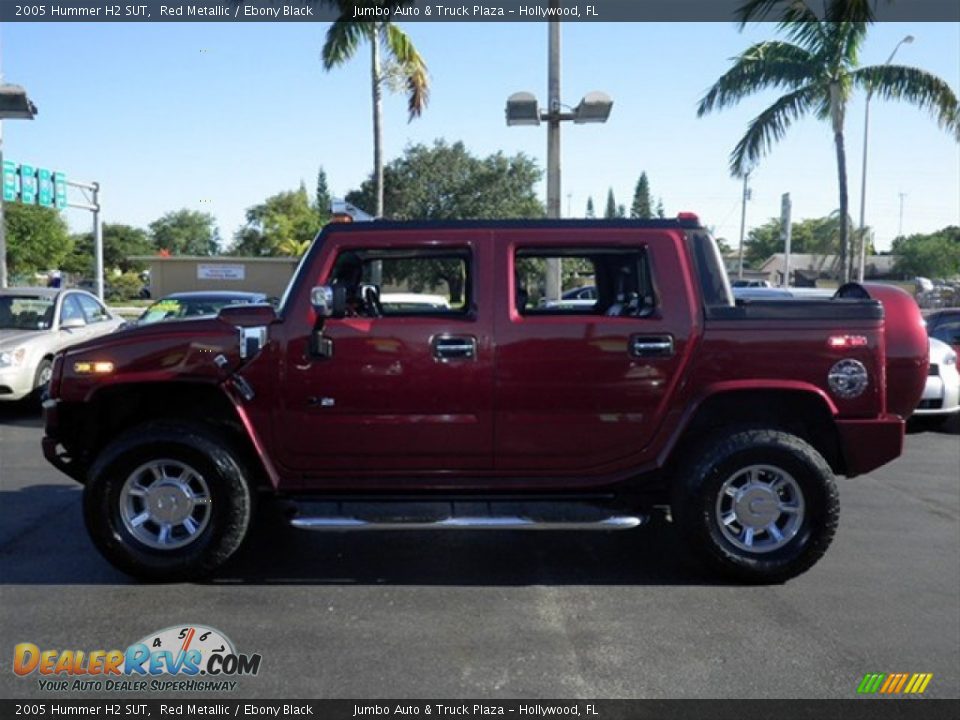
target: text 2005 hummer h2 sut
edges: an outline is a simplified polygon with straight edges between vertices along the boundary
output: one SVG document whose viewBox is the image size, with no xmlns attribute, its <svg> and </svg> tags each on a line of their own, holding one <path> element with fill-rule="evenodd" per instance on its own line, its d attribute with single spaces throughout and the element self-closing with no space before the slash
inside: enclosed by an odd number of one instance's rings
<svg viewBox="0 0 960 720">
<path fill-rule="evenodd" d="M 51 463 L 85 485 L 84 510 L 88 529 L 101 554 L 126 573 L 156 581 L 207 575 L 234 553 L 246 535 L 257 495 L 285 497 L 293 526 L 316 530 L 417 529 L 527 529 L 616 530 L 639 526 L 654 508 L 668 506 L 682 536 L 711 566 L 748 582 L 779 582 L 809 569 L 824 554 L 836 530 L 839 510 L 835 475 L 856 476 L 888 463 L 902 452 L 904 423 L 921 396 L 927 370 L 927 338 L 914 300 L 896 287 L 847 285 L 832 300 L 734 301 L 715 244 L 693 215 L 672 220 L 415 223 L 374 222 L 326 226 L 302 261 L 280 305 L 227 307 L 216 317 L 155 324 L 77 345 L 57 355 L 46 406 L 44 453 Z M 546 296 L 547 272 L 559 265 L 572 296 Z"/>
</svg>

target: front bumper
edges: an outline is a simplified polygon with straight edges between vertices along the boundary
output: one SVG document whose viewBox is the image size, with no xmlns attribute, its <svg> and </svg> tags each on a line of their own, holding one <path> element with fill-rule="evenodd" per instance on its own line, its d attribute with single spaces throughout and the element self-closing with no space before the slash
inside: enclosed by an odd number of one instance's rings
<svg viewBox="0 0 960 720">
<path fill-rule="evenodd" d="M 58 399 L 47 399 L 42 403 L 44 419 L 45 434 L 41 441 L 42 452 L 46 460 L 59 470 L 65 474 L 81 483 L 85 482 L 86 465 L 71 456 L 61 443 L 59 434 L 61 403 Z"/>
<path fill-rule="evenodd" d="M 905 430 L 905 421 L 896 415 L 886 415 L 878 418 L 862 419 L 838 420 L 837 424 L 845 467 L 845 476 L 852 477 L 869 472 L 899 457 L 903 450 Z"/>
<path fill-rule="evenodd" d="M 33 390 L 33 386 L 36 369 L 25 364 L 18 366 L 11 366 L 0 368 L 0 401 L 16 401 L 28 396 Z"/>
<path fill-rule="evenodd" d="M 933 416 L 954 414 L 960 411 L 960 373 L 958 373 L 956 365 L 940 365 L 938 374 L 928 376 L 924 391 L 918 406 L 914 411 L 914 415 L 921 416 Z"/>
</svg>

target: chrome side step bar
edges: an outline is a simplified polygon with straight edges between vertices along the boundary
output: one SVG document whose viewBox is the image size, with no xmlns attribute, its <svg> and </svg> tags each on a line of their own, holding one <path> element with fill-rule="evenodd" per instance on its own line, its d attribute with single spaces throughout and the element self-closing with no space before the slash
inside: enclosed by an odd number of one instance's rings
<svg viewBox="0 0 960 720">
<path fill-rule="evenodd" d="M 519 516 L 470 516 L 404 520 L 399 518 L 367 519 L 342 516 L 295 516 L 290 521 L 291 526 L 300 529 L 327 531 L 460 530 L 545 530 L 550 531 L 565 530 L 624 530 L 638 527 L 647 521 L 647 516 L 634 514 L 630 515 L 611 515 L 587 519 L 535 518 Z"/>
</svg>

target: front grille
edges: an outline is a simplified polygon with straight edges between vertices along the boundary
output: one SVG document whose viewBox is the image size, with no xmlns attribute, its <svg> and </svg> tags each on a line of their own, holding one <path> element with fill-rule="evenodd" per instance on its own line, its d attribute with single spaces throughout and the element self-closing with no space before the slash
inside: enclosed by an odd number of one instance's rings
<svg viewBox="0 0 960 720">
<path fill-rule="evenodd" d="M 939 366 L 934 363 L 929 364 L 928 376 L 939 376 Z"/>
<path fill-rule="evenodd" d="M 926 400 L 921 400 L 919 404 L 917 409 L 926 410 L 938 409 L 942 408 L 943 399 L 930 399 Z"/>
</svg>

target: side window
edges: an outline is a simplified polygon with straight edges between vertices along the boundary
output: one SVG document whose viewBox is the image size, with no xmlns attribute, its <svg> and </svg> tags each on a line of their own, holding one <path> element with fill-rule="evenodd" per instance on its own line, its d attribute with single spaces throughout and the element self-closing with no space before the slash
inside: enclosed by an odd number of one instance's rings
<svg viewBox="0 0 960 720">
<path fill-rule="evenodd" d="M 68 320 L 79 319 L 86 322 L 83 311 L 78 301 L 76 294 L 71 293 L 66 296 L 62 303 L 60 314 L 60 324 Z"/>
<path fill-rule="evenodd" d="M 932 334 L 935 338 L 952 345 L 960 344 L 960 317 L 942 317 L 933 330 Z"/>
<path fill-rule="evenodd" d="M 380 250 L 359 248 L 342 251 L 338 257 L 330 280 L 330 284 L 346 286 L 348 315 L 371 317 L 395 317 L 429 315 L 463 315 L 469 313 L 472 285 L 470 254 L 468 250 Z"/>
<path fill-rule="evenodd" d="M 607 248 L 565 249 L 532 248 L 517 250 L 514 260 L 515 284 L 515 307 L 520 314 L 529 316 L 544 315 L 594 315 L 632 317 L 641 317 L 651 314 L 655 308 L 655 299 L 645 253 L 640 249 Z M 547 297 L 547 269 L 559 263 L 562 285 L 560 296 L 555 298 Z"/>
<path fill-rule="evenodd" d="M 97 301 L 91 297 L 84 295 L 78 295 L 77 298 L 88 323 L 91 324 L 103 321 L 108 320 L 109 316 L 104 307 Z"/>
</svg>

